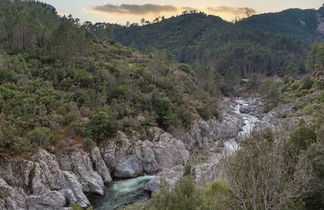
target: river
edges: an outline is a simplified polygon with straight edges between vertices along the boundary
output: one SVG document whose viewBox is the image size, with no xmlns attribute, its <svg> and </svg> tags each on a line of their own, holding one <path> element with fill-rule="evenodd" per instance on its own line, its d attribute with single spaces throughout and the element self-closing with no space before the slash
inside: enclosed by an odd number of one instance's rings
<svg viewBox="0 0 324 210">
<path fill-rule="evenodd" d="M 241 116 L 243 120 L 243 125 L 236 138 L 235 139 L 231 139 L 225 142 L 224 144 L 225 150 L 227 154 L 231 154 L 238 150 L 240 148 L 239 143 L 239 142 L 243 140 L 250 135 L 250 134 L 256 126 L 256 124 L 260 121 L 257 117 L 250 113 L 241 113 L 240 108 L 243 106 L 250 107 L 254 102 L 255 104 L 255 99 L 251 98 L 247 98 L 243 99 L 244 98 L 240 98 L 236 99 L 234 104 L 231 105 L 230 110 L 237 114 Z"/>
<path fill-rule="evenodd" d="M 137 203 L 142 202 L 150 198 L 150 193 L 144 190 L 144 185 L 150 180 L 154 178 L 154 176 L 142 176 L 137 178 L 122 180 L 114 181 L 111 185 L 107 186 L 104 196 L 89 195 L 89 199 L 95 210 L 113 210 L 128 206 Z M 242 117 L 243 121 L 243 126 L 238 134 L 236 139 L 230 139 L 224 143 L 224 149 L 228 155 L 233 153 L 239 149 L 239 141 L 243 139 L 249 135 L 259 120 L 257 117 L 249 113 L 241 113 L 240 110 L 241 106 L 250 106 L 254 103 L 254 99 L 247 99 L 237 98 L 230 106 L 229 111 L 234 113 Z M 216 159 L 211 159 L 214 161 Z"/>
<path fill-rule="evenodd" d="M 150 193 L 143 189 L 145 184 L 155 176 L 142 176 L 135 178 L 131 179 L 114 181 L 111 185 L 107 187 L 105 191 L 105 195 L 103 196 L 89 195 L 89 199 L 92 205 L 95 210 L 113 210 L 128 206 L 135 203 L 142 202 L 150 198 Z"/>
</svg>

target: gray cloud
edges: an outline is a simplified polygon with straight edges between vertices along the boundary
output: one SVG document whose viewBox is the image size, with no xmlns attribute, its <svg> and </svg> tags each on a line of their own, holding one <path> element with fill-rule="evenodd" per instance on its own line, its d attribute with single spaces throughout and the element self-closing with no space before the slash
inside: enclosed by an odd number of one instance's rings
<svg viewBox="0 0 324 210">
<path fill-rule="evenodd" d="M 170 12 L 177 12 L 178 8 L 172 5 L 166 5 L 146 4 L 141 5 L 131 4 L 122 4 L 118 5 L 112 4 L 105 4 L 107 5 L 99 6 L 95 6 L 87 9 L 87 11 L 91 12 L 95 12 L 111 14 L 116 15 L 143 15 L 152 14 L 157 15 L 161 13 Z"/>
<path fill-rule="evenodd" d="M 218 7 L 208 7 L 207 10 L 208 12 L 215 13 L 227 13 L 238 16 L 251 15 L 256 14 L 257 12 L 257 11 L 251 8 L 245 7 L 232 7 L 224 6 L 220 6 Z"/>
</svg>

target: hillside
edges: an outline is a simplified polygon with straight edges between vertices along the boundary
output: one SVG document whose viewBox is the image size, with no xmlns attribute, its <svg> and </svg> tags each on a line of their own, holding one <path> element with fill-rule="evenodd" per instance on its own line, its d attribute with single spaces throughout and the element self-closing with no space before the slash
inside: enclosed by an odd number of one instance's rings
<svg viewBox="0 0 324 210">
<path fill-rule="evenodd" d="M 320 22 L 319 18 L 324 15 L 323 8 L 316 10 L 306 9 L 308 10 L 296 9 L 290 9 L 282 11 L 283 12 L 262 14 L 249 17 L 237 23 L 240 27 L 256 28 L 260 30 L 267 31 L 276 34 L 280 34 L 296 38 L 311 44 L 318 41 L 322 41 L 324 38 L 324 34 L 321 34 L 318 30 L 319 22 Z"/>
<path fill-rule="evenodd" d="M 92 33 L 71 16 L 60 18 L 53 8 L 41 3 L 17 1 L 13 3 L 5 4 L 0 8 L 0 41 L 1 45 L 0 68 L 0 152 L 13 154 L 20 153 L 28 154 L 39 147 L 48 148 L 54 148 L 58 146 L 63 150 L 84 145 L 88 146 L 113 138 L 118 130 L 126 132 L 138 131 L 146 139 L 146 129 L 151 126 L 158 126 L 166 130 L 185 129 L 190 128 L 192 120 L 201 116 L 206 119 L 216 115 L 216 90 L 208 92 L 201 86 L 196 75 L 188 66 L 172 63 L 167 56 L 152 52 L 148 55 L 144 55 L 135 50 L 126 48 L 112 41 L 104 42 L 96 39 Z"/>
<path fill-rule="evenodd" d="M 234 24 L 224 21 L 218 17 L 202 13 L 186 14 L 162 20 L 159 22 L 142 26 L 132 25 L 128 27 L 116 25 L 110 25 L 111 29 L 109 37 L 128 46 L 132 46 L 139 50 L 144 51 L 152 47 L 161 50 L 166 50 L 176 57 L 177 61 L 193 65 L 196 70 L 207 66 L 221 73 L 225 78 L 230 77 L 227 81 L 232 81 L 233 75 L 238 75 L 237 82 L 240 77 L 249 77 L 254 73 L 261 74 L 267 76 L 276 74 L 280 76 L 287 75 L 294 75 L 305 72 L 305 68 L 303 64 L 309 46 L 307 43 L 323 40 L 324 37 L 317 31 L 318 23 L 318 16 L 322 10 L 304 10 L 292 9 L 278 13 L 258 15 L 242 20 Z"/>
<path fill-rule="evenodd" d="M 228 23 L 217 17 L 193 12 L 143 26 L 132 25 L 128 27 L 103 23 L 80 22 L 78 18 L 59 16 L 53 6 L 34 1 L 17 0 L 13 1 L 0 0 L 0 210 L 34 209 L 46 210 L 115 209 L 186 210 L 272 209 L 301 210 L 321 209 L 323 205 L 324 184 L 323 180 L 324 160 L 324 42 L 314 43 L 311 48 L 306 42 L 271 31 L 270 24 L 262 29 L 252 26 L 257 21 L 251 19 L 237 24 Z M 141 51 L 106 38 L 106 34 L 110 29 L 110 35 L 124 40 L 129 45 L 137 45 Z"/>
</svg>

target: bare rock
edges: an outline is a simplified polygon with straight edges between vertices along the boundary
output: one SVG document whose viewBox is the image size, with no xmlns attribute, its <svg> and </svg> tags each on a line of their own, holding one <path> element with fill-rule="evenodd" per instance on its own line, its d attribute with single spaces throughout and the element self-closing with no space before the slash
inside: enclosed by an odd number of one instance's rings
<svg viewBox="0 0 324 210">
<path fill-rule="evenodd" d="M 115 177 L 124 178 L 130 178 L 137 177 L 141 175 L 143 175 L 143 165 L 141 160 L 135 156 L 133 156 L 131 157 L 117 166 L 114 171 L 114 175 Z"/>
<path fill-rule="evenodd" d="M 44 194 L 40 196 L 29 196 L 27 199 L 27 208 L 31 210 L 41 210 L 46 209 L 51 210 L 62 209 L 66 204 L 66 202 L 64 196 L 60 193 L 56 191 L 51 191 L 51 192 Z"/>
<path fill-rule="evenodd" d="M 90 192 L 102 195 L 104 194 L 104 182 L 101 176 L 97 172 L 93 170 L 91 158 L 90 158 L 89 154 L 82 151 L 75 151 L 71 153 L 63 155 L 59 158 L 62 169 L 71 172 L 77 176 L 78 180 L 81 184 L 84 192 Z"/>
<path fill-rule="evenodd" d="M 253 107 L 245 105 L 242 105 L 242 107 L 241 105 L 239 109 L 240 113 L 251 113 L 253 111 Z"/>
<path fill-rule="evenodd" d="M 102 158 L 100 151 L 98 147 L 94 147 L 91 152 L 91 157 L 94 169 L 95 170 L 97 171 L 102 178 L 104 183 L 108 183 L 112 182 L 112 179 L 108 169 L 105 162 Z"/>
<path fill-rule="evenodd" d="M 175 186 L 176 182 L 182 177 L 184 169 L 184 166 L 180 165 L 178 165 L 171 168 L 167 168 L 158 173 L 156 176 L 144 185 L 144 189 L 148 191 L 156 193 L 160 191 L 160 185 L 163 184 L 164 184 L 171 188 Z"/>
<path fill-rule="evenodd" d="M 151 128 L 150 132 L 153 136 L 153 141 L 143 141 L 137 140 L 133 141 L 128 139 L 123 135 L 120 143 L 122 145 L 127 145 L 127 147 L 123 146 L 120 148 L 124 149 L 124 153 L 118 150 L 119 149 L 114 150 L 114 154 L 118 154 L 113 161 L 111 157 L 106 156 L 105 160 L 109 161 L 109 163 L 113 162 L 117 166 L 113 169 L 114 171 L 114 176 L 122 178 L 133 177 L 139 176 L 145 174 L 143 173 L 151 174 L 155 173 L 165 168 L 170 168 L 176 165 L 182 164 L 183 166 L 189 159 L 189 153 L 182 141 L 176 138 L 170 134 L 158 128 L 154 127 L 155 128 Z M 128 142 L 133 142 L 132 146 Z M 107 151 L 112 149 L 107 149 L 103 151 Z M 112 148 L 111 144 L 109 147 Z"/>
</svg>

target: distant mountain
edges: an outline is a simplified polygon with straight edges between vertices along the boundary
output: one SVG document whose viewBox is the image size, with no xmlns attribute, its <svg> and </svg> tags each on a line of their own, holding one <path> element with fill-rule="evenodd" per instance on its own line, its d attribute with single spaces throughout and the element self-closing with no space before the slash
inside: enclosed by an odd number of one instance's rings
<svg viewBox="0 0 324 210">
<path fill-rule="evenodd" d="M 324 15 L 324 7 L 319 10 L 307 9 L 308 10 L 295 9 L 291 9 L 285 10 L 281 12 L 275 13 L 271 13 L 256 15 L 243 20 L 237 23 L 237 25 L 248 28 L 253 29 L 258 29 L 266 31 L 277 34 L 281 34 L 293 37 L 307 42 L 308 43 L 312 43 L 316 41 L 322 41 L 324 38 L 324 33 L 318 30 L 320 24 L 324 24 L 324 20 L 320 18 Z"/>
<path fill-rule="evenodd" d="M 115 25 L 110 25 L 111 29 L 108 37 L 125 45 L 134 47 L 142 51 L 149 49 L 152 47 L 161 50 L 165 50 L 176 57 L 177 61 L 190 64 L 196 69 L 208 67 L 217 71 L 232 81 L 233 75 L 236 77 L 248 77 L 255 73 L 266 75 L 293 75 L 305 72 L 304 64 L 305 56 L 311 43 L 318 41 L 324 40 L 324 36 L 318 30 L 322 14 L 321 10 L 310 10 L 290 9 L 283 12 L 259 15 L 253 16 L 235 23 L 227 22 L 218 17 L 201 13 L 185 14 L 142 26 L 136 25 L 127 26 Z"/>
<path fill-rule="evenodd" d="M 188 46 L 192 45 L 211 28 L 214 30 L 225 31 L 227 27 L 232 27 L 232 23 L 227 22 L 216 16 L 208 16 L 202 13 L 196 13 L 194 14 L 188 14 L 170 18 L 154 24 L 150 24 L 142 26 L 136 26 L 126 27 L 118 25 L 113 25 L 111 33 L 109 34 L 110 38 L 114 39 L 121 42 L 126 45 L 131 45 L 143 51 L 151 46 L 160 49 L 166 49 L 176 54 L 180 53 L 179 50 L 184 46 Z"/>
</svg>

